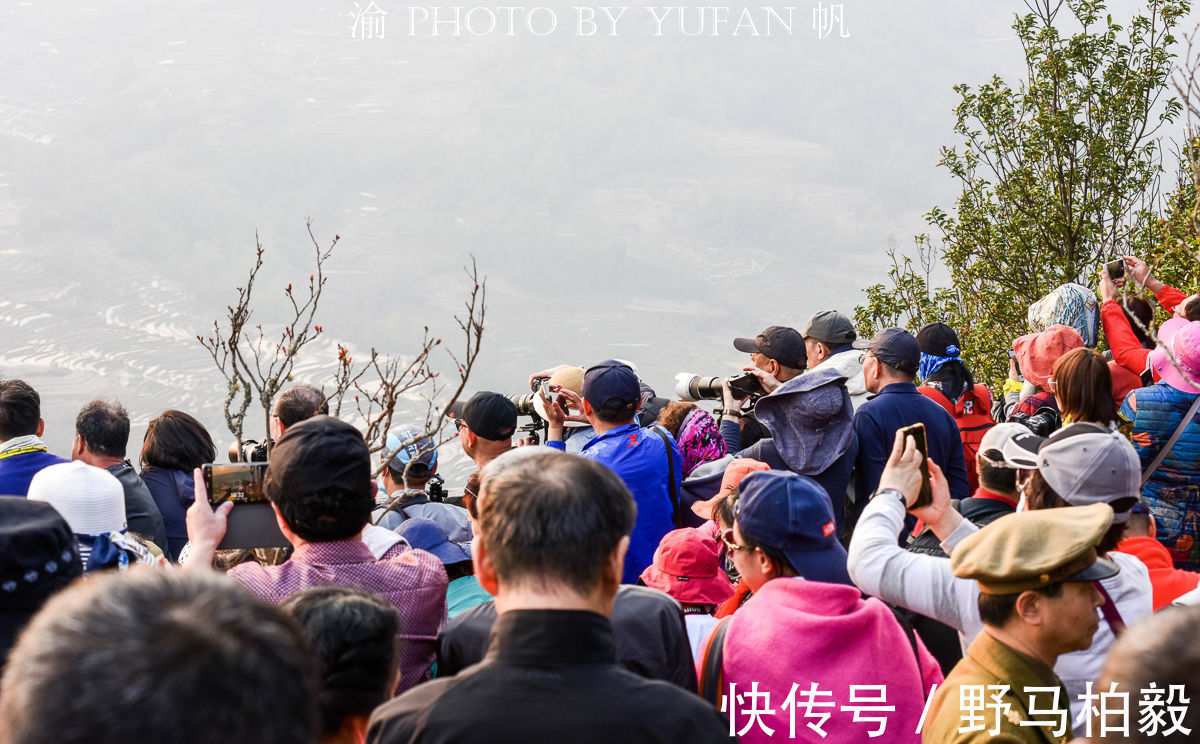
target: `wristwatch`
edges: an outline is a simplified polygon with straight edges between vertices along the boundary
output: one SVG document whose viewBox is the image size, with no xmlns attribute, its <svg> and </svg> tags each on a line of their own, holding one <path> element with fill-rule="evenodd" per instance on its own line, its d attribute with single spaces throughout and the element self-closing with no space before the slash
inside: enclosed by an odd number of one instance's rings
<svg viewBox="0 0 1200 744">
<path fill-rule="evenodd" d="M 728 417 L 741 418 L 743 415 L 740 410 L 734 409 L 725 409 L 721 412 L 723 416 Z"/>
<path fill-rule="evenodd" d="M 876 491 L 872 498 L 880 496 L 889 495 L 895 497 L 907 510 L 907 500 L 904 494 L 896 488 L 883 488 Z"/>
</svg>

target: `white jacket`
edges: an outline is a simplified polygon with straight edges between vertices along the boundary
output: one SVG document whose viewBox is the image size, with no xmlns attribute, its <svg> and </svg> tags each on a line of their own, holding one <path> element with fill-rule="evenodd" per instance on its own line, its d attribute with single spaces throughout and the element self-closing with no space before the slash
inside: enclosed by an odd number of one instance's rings
<svg viewBox="0 0 1200 744">
<path fill-rule="evenodd" d="M 958 630 L 964 650 L 983 628 L 977 605 L 979 589 L 976 581 L 953 576 L 948 558 L 905 551 L 897 545 L 896 536 L 904 523 L 905 509 L 897 499 L 886 496 L 870 500 L 862 513 L 848 549 L 848 571 L 853 581 L 863 592 L 937 620 Z M 1106 656 L 1116 637 L 1102 614 L 1090 648 L 1060 655 L 1054 669 L 1069 693 L 1072 721 L 1080 721 L 1083 704 L 1078 695 L 1084 692 L 1087 682 L 1097 682 Z M 1101 581 L 1128 627 L 1152 614 L 1152 590 L 1147 567 L 1133 555 L 1111 551 L 1106 555 L 1120 567 L 1120 573 Z M 980 529 L 965 518 L 941 545 L 949 556 L 960 541 Z"/>
</svg>

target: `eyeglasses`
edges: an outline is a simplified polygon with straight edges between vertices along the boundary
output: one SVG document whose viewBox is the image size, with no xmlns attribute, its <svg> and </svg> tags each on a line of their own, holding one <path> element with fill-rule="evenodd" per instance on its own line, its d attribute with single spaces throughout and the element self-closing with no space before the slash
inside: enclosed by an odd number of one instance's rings
<svg viewBox="0 0 1200 744">
<path fill-rule="evenodd" d="M 722 532 L 721 537 L 723 543 L 730 551 L 751 550 L 751 546 L 740 545 L 734 542 L 733 535 L 733 529 L 731 528 Z"/>
<path fill-rule="evenodd" d="M 860 354 L 858 358 L 858 361 L 860 365 L 869 357 L 873 356 L 872 352 L 867 351 Z"/>
</svg>

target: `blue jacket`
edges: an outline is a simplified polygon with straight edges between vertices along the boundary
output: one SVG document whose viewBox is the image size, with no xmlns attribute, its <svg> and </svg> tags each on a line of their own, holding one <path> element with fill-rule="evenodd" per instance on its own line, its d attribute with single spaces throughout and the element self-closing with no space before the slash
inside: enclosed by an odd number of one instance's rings
<svg viewBox="0 0 1200 744">
<path fill-rule="evenodd" d="M 655 432 L 632 423 L 616 427 L 595 437 L 586 444 L 580 454 L 608 466 L 620 477 L 631 492 L 637 505 L 637 517 L 626 559 L 622 583 L 636 583 L 642 571 L 652 563 L 654 553 L 664 535 L 673 529 L 673 512 L 668 477 L 674 478 L 677 492 L 682 479 L 682 460 L 676 443 L 669 433 L 664 432 L 670 444 L 674 467 L 669 477 L 667 452 L 663 439 Z M 564 449 L 563 442 L 546 442 L 557 449 Z"/>
<path fill-rule="evenodd" d="M 26 497 L 32 476 L 42 469 L 51 465 L 69 462 L 70 461 L 42 450 L 9 456 L 11 457 L 0 458 L 0 495 Z"/>
<path fill-rule="evenodd" d="M 1187 427 L 1175 445 L 1142 489 L 1142 495 L 1156 520 L 1157 538 L 1169 551 L 1177 569 L 1200 571 L 1200 531 L 1197 526 L 1200 515 L 1200 414 Z M 1164 383 L 1133 390 L 1128 394 L 1119 412 L 1121 417 L 1133 423 L 1131 438 L 1144 471 L 1155 458 L 1179 425 L 1195 399 L 1195 394 L 1182 392 Z"/>
<path fill-rule="evenodd" d="M 177 560 L 180 552 L 188 540 L 186 528 L 186 511 L 194 499 L 193 475 L 188 471 L 150 467 L 140 475 L 160 512 L 166 533 L 166 545 L 161 546 L 172 561 Z"/>
<path fill-rule="evenodd" d="M 880 477 L 893 448 L 896 433 L 900 428 L 920 422 L 925 424 L 928 454 L 943 471 L 947 479 L 952 499 L 965 499 L 971 496 L 960 431 L 953 417 L 941 406 L 922 395 L 913 383 L 894 383 L 883 388 L 880 393 L 859 407 L 853 420 L 859 446 L 855 476 L 855 518 L 860 513 L 866 502 L 878 487 Z"/>
</svg>

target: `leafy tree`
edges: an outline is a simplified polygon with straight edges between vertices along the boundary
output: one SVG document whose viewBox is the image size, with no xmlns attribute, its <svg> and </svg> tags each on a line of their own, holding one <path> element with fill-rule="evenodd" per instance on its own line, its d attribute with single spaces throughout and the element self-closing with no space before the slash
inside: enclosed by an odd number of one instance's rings
<svg viewBox="0 0 1200 744">
<path fill-rule="evenodd" d="M 1124 27 L 1107 14 L 1104 0 L 1027 0 L 1028 13 L 1017 16 L 1013 25 L 1026 59 L 1026 76 L 1014 87 L 997 76 L 976 88 L 960 83 L 954 131 L 963 138 L 962 144 L 942 148 L 940 163 L 963 188 L 951 212 L 934 206 L 925 219 L 940 234 L 936 240 L 922 234 L 915 238 L 915 258 L 890 251 L 889 283 L 867 288 L 865 302 L 856 309 L 856 321 L 865 334 L 893 324 L 915 329 L 932 320 L 943 320 L 960 331 L 966 358 L 980 379 L 996 382 L 1006 374 L 1010 339 L 1025 332 L 1027 306 L 1066 281 L 1090 285 L 1101 264 L 1134 245 L 1149 245 L 1159 227 L 1158 186 L 1162 168 L 1158 129 L 1177 118 L 1182 106 L 1175 97 L 1160 101 L 1174 65 L 1174 26 L 1189 9 L 1189 0 L 1153 0 Z M 948 273 L 948 284 L 935 281 Z"/>
</svg>

